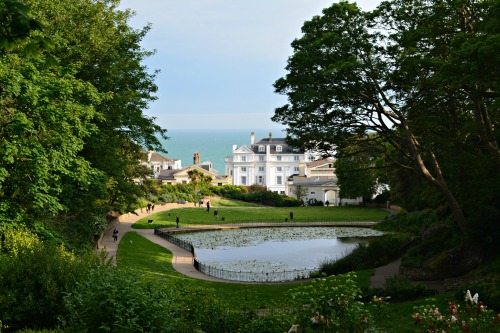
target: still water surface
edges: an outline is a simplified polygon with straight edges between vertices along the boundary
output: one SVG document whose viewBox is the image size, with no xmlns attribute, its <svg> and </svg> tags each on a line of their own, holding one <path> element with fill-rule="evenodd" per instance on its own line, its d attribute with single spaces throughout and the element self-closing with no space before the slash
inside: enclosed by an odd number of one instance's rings
<svg viewBox="0 0 500 333">
<path fill-rule="evenodd" d="M 371 229 L 361 228 L 331 227 L 303 227 L 301 228 L 261 228 L 225 230 L 180 235 L 180 237 L 194 245 L 198 260 L 204 264 L 231 271 L 266 272 L 287 270 L 317 269 L 322 262 L 340 258 L 351 252 L 360 242 L 366 242 L 369 237 L 378 236 L 383 233 Z"/>
</svg>

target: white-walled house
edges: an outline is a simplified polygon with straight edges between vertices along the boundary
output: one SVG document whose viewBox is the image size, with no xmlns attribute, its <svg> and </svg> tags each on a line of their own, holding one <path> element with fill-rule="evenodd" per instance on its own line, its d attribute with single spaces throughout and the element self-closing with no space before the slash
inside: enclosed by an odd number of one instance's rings
<svg viewBox="0 0 500 333">
<path fill-rule="evenodd" d="M 303 190 L 308 190 L 304 193 L 303 201 L 307 202 L 312 199 L 326 203 L 328 201 L 329 205 L 336 206 L 340 204 L 358 204 L 362 202 L 362 198 L 350 199 L 340 198 L 339 193 L 340 189 L 337 183 L 337 179 L 334 166 L 335 160 L 331 157 L 306 163 L 306 162 L 300 164 L 299 169 L 299 173 L 291 176 L 287 180 L 287 187 L 286 194 L 292 197 L 296 197 L 297 187 L 302 187 Z"/>
<path fill-rule="evenodd" d="M 267 190 L 282 194 L 286 194 L 287 179 L 291 176 L 299 173 L 299 164 L 306 162 L 306 155 L 303 150 L 297 150 L 286 144 L 284 138 L 273 138 L 270 132 L 269 137 L 256 142 L 254 132 L 251 132 L 250 146 L 244 145 L 240 147 L 234 145 L 232 149 L 232 156 L 225 157 L 225 166 L 228 174 L 232 179 L 233 185 L 239 185 L 250 186 L 254 184 L 267 187 Z"/>
<path fill-rule="evenodd" d="M 191 178 L 189 176 L 189 171 L 193 171 L 195 170 L 202 174 L 211 178 L 211 185 L 216 186 L 220 186 L 227 185 L 231 183 L 231 178 L 228 176 L 222 176 L 216 171 L 212 169 L 212 163 L 207 161 L 207 162 L 200 163 L 200 154 L 196 152 L 193 158 L 193 165 L 191 165 L 182 169 L 162 170 L 159 174 L 157 178 L 161 180 L 163 184 L 169 184 L 173 185 L 178 184 L 187 184 L 191 182 Z"/>
<path fill-rule="evenodd" d="M 181 169 L 181 160 L 176 160 L 169 158 L 151 150 L 147 154 L 147 159 L 143 163 L 149 168 L 153 170 L 154 178 L 158 178 L 159 175 L 162 170 L 176 170 Z"/>
</svg>

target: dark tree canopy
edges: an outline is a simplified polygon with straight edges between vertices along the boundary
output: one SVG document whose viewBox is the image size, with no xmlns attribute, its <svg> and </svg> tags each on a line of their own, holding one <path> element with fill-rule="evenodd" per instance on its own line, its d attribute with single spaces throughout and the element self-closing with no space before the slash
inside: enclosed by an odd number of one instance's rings
<svg viewBox="0 0 500 333">
<path fill-rule="evenodd" d="M 468 202 L 482 200 L 482 206 L 490 213 L 489 222 L 499 218 L 498 205 L 492 195 L 492 188 L 499 189 L 500 151 L 498 145 L 499 136 L 498 87 L 499 70 L 498 1 L 431 0 L 427 1 L 394 0 L 384 2 L 373 12 L 363 12 L 355 4 L 344 2 L 334 4 L 303 25 L 302 37 L 292 42 L 294 53 L 288 60 L 287 75 L 274 83 L 276 92 L 288 96 L 288 104 L 276 109 L 273 120 L 288 126 L 287 133 L 292 143 L 299 144 L 322 151 L 335 150 L 362 144 L 359 139 L 369 141 L 374 133 L 381 143 L 373 149 L 375 154 L 385 154 L 389 167 L 415 171 L 440 192 L 460 229 L 465 233 L 477 228 L 475 214 L 468 206 Z M 489 177 L 489 185 L 482 181 L 483 177 Z"/>
</svg>

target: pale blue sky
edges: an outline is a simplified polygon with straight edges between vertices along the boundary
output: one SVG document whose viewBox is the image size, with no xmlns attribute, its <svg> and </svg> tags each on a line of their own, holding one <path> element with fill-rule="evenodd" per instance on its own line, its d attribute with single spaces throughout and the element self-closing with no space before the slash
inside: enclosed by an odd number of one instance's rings
<svg viewBox="0 0 500 333">
<path fill-rule="evenodd" d="M 157 69 L 161 70 L 156 80 L 159 90 L 157 94 L 158 101 L 152 103 L 146 113 L 157 118 L 157 124 L 168 129 L 258 129 L 278 131 L 284 127 L 270 120 L 276 108 L 286 103 L 286 97 L 275 94 L 272 86 L 275 81 L 286 74 L 285 68 L 288 57 L 292 55 L 291 42 L 300 36 L 302 24 L 332 4 L 332 0 L 254 0 L 250 1 L 234 0 L 122 0 L 120 8 L 130 8 L 137 13 L 130 23 L 135 29 L 150 23 L 153 27 L 141 44 L 148 50 L 156 49 L 157 53 L 145 62 L 151 70 Z M 372 10 L 381 0 L 366 0 L 357 2 L 364 10 Z"/>
</svg>

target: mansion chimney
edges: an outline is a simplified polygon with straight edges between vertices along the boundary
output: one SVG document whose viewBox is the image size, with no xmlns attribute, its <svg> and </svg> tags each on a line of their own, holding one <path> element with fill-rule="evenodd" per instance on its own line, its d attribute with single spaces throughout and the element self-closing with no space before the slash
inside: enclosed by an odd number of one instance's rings
<svg viewBox="0 0 500 333">
<path fill-rule="evenodd" d="M 200 156 L 198 152 L 195 152 L 194 155 L 193 160 L 193 164 L 195 165 L 199 165 L 200 163 Z"/>
<path fill-rule="evenodd" d="M 269 132 L 269 142 L 273 141 L 272 140 L 272 132 Z"/>
<path fill-rule="evenodd" d="M 251 132 L 251 139 L 250 141 L 251 145 L 254 145 L 255 141 L 255 133 L 253 132 Z"/>
</svg>

